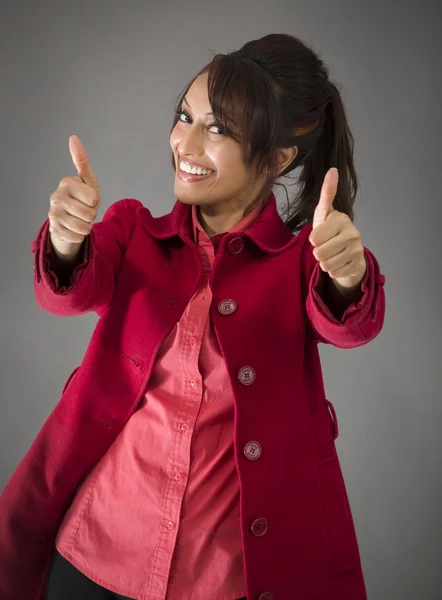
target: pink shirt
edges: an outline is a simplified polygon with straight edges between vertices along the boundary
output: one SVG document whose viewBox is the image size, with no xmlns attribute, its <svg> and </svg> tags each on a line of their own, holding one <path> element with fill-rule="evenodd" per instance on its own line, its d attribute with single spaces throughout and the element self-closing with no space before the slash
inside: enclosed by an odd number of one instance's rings
<svg viewBox="0 0 442 600">
<path fill-rule="evenodd" d="M 227 371 L 209 316 L 212 294 L 209 284 L 209 276 L 222 233 L 209 238 L 198 221 L 197 210 L 193 205 L 192 212 L 195 237 L 204 265 L 204 281 L 187 306 L 180 320 L 163 343 L 156 357 L 154 369 L 138 408 L 108 451 L 80 485 L 59 529 L 56 541 L 57 550 L 85 575 L 100 585 L 125 596 L 142 600 L 235 600 L 246 595 L 239 514 L 239 486 L 234 455 L 234 402 Z M 261 210 L 259 206 L 230 231 L 241 231 L 253 223 Z"/>
</svg>

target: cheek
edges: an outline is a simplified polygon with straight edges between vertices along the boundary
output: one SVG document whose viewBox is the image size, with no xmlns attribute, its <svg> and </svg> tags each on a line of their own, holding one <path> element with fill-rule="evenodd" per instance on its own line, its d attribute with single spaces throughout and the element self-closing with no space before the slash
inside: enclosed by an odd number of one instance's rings
<svg viewBox="0 0 442 600">
<path fill-rule="evenodd" d="M 240 154 L 236 151 L 236 147 L 232 149 L 225 147 L 219 152 L 213 152 L 210 158 L 216 166 L 219 172 L 225 174 L 230 178 L 235 180 L 235 181 L 247 179 L 247 173 Z"/>
<path fill-rule="evenodd" d="M 181 137 L 176 125 L 170 136 L 169 141 L 171 148 L 175 149 L 179 143 L 181 139 Z"/>
</svg>

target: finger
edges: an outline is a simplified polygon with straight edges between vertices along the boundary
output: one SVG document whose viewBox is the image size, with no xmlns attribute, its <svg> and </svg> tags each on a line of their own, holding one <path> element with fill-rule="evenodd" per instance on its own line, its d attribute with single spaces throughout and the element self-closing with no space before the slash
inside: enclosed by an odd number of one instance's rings
<svg viewBox="0 0 442 600">
<path fill-rule="evenodd" d="M 82 179 L 84 183 L 93 187 L 96 187 L 96 177 L 90 166 L 90 165 L 87 153 L 81 141 L 77 136 L 74 135 L 69 138 L 69 145 L 71 156 L 78 173 L 78 176 Z"/>
<path fill-rule="evenodd" d="M 90 189 L 86 188 L 84 197 L 80 198 L 76 198 L 71 195 L 68 200 L 59 204 L 59 207 L 67 214 L 87 223 L 93 223 L 97 215 L 97 211 L 94 207 L 94 201 L 91 201 L 90 196 Z M 59 216 L 62 216 L 61 211 Z"/>
<path fill-rule="evenodd" d="M 327 216 L 333 211 L 333 202 L 336 196 L 339 177 L 338 169 L 332 167 L 326 174 L 321 190 L 321 193 L 319 201 L 314 213 L 313 224 L 313 229 L 314 229 L 326 220 Z"/>
<path fill-rule="evenodd" d="M 50 225 L 50 231 L 55 233 L 67 241 L 74 242 L 76 243 L 82 240 L 80 238 L 84 237 L 89 234 L 93 225 L 82 220 L 65 213 L 62 217 L 58 218 L 49 217 Z"/>
<path fill-rule="evenodd" d="M 337 230 L 336 234 L 327 241 L 318 246 L 313 249 L 313 254 L 317 260 L 324 261 L 334 257 L 335 255 L 340 254 L 342 250 L 346 249 L 349 243 L 347 239 L 343 236 L 341 231 Z"/>
</svg>

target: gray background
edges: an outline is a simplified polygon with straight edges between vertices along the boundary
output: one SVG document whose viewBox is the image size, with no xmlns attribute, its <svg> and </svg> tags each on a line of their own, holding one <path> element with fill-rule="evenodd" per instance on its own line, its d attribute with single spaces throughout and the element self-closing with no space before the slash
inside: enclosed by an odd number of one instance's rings
<svg viewBox="0 0 442 600">
<path fill-rule="evenodd" d="M 1 94 L 1 347 L 0 490 L 6 483 L 58 401 L 67 376 L 81 361 L 98 316 L 60 318 L 38 309 L 33 294 L 33 256 L 29 248 L 49 209 L 49 197 L 64 176 L 77 174 L 69 153 L 68 138 L 75 133 L 81 138 L 101 185 L 102 201 L 98 220 L 110 204 L 124 197 L 139 198 L 157 217 L 170 211 L 174 203 L 169 137 L 174 100 L 190 77 L 217 52 L 233 51 L 249 40 L 274 32 L 290 33 L 313 45 L 331 68 L 330 77 L 340 84 L 355 142 L 355 162 L 361 185 L 355 207 L 355 224 L 361 232 L 364 245 L 374 252 L 386 277 L 387 308 L 384 329 L 372 343 L 351 351 L 320 345 L 327 396 L 336 406 L 340 430 L 337 446 L 355 520 L 370 600 L 436 600 L 442 597 L 441 442 L 441 233 L 441 58 L 440 28 L 442 11 L 438 2 L 294 0 L 200 2 L 95 1 L 51 2 L 10 0 L 1 4 L 0 26 Z M 285 191 L 277 187 L 277 200 L 285 202 Z M 297 188 L 287 187 L 292 197 Z"/>
</svg>

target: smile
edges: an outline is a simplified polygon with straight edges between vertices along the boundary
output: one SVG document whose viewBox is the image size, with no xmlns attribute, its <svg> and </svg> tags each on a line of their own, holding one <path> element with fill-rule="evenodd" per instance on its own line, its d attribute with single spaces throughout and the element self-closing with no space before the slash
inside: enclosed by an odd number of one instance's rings
<svg viewBox="0 0 442 600">
<path fill-rule="evenodd" d="M 215 172 L 211 172 L 211 173 L 205 175 L 201 175 L 188 173 L 179 168 L 177 172 L 177 174 L 178 178 L 185 182 L 197 182 L 205 180 L 211 177 L 215 174 Z"/>
</svg>

